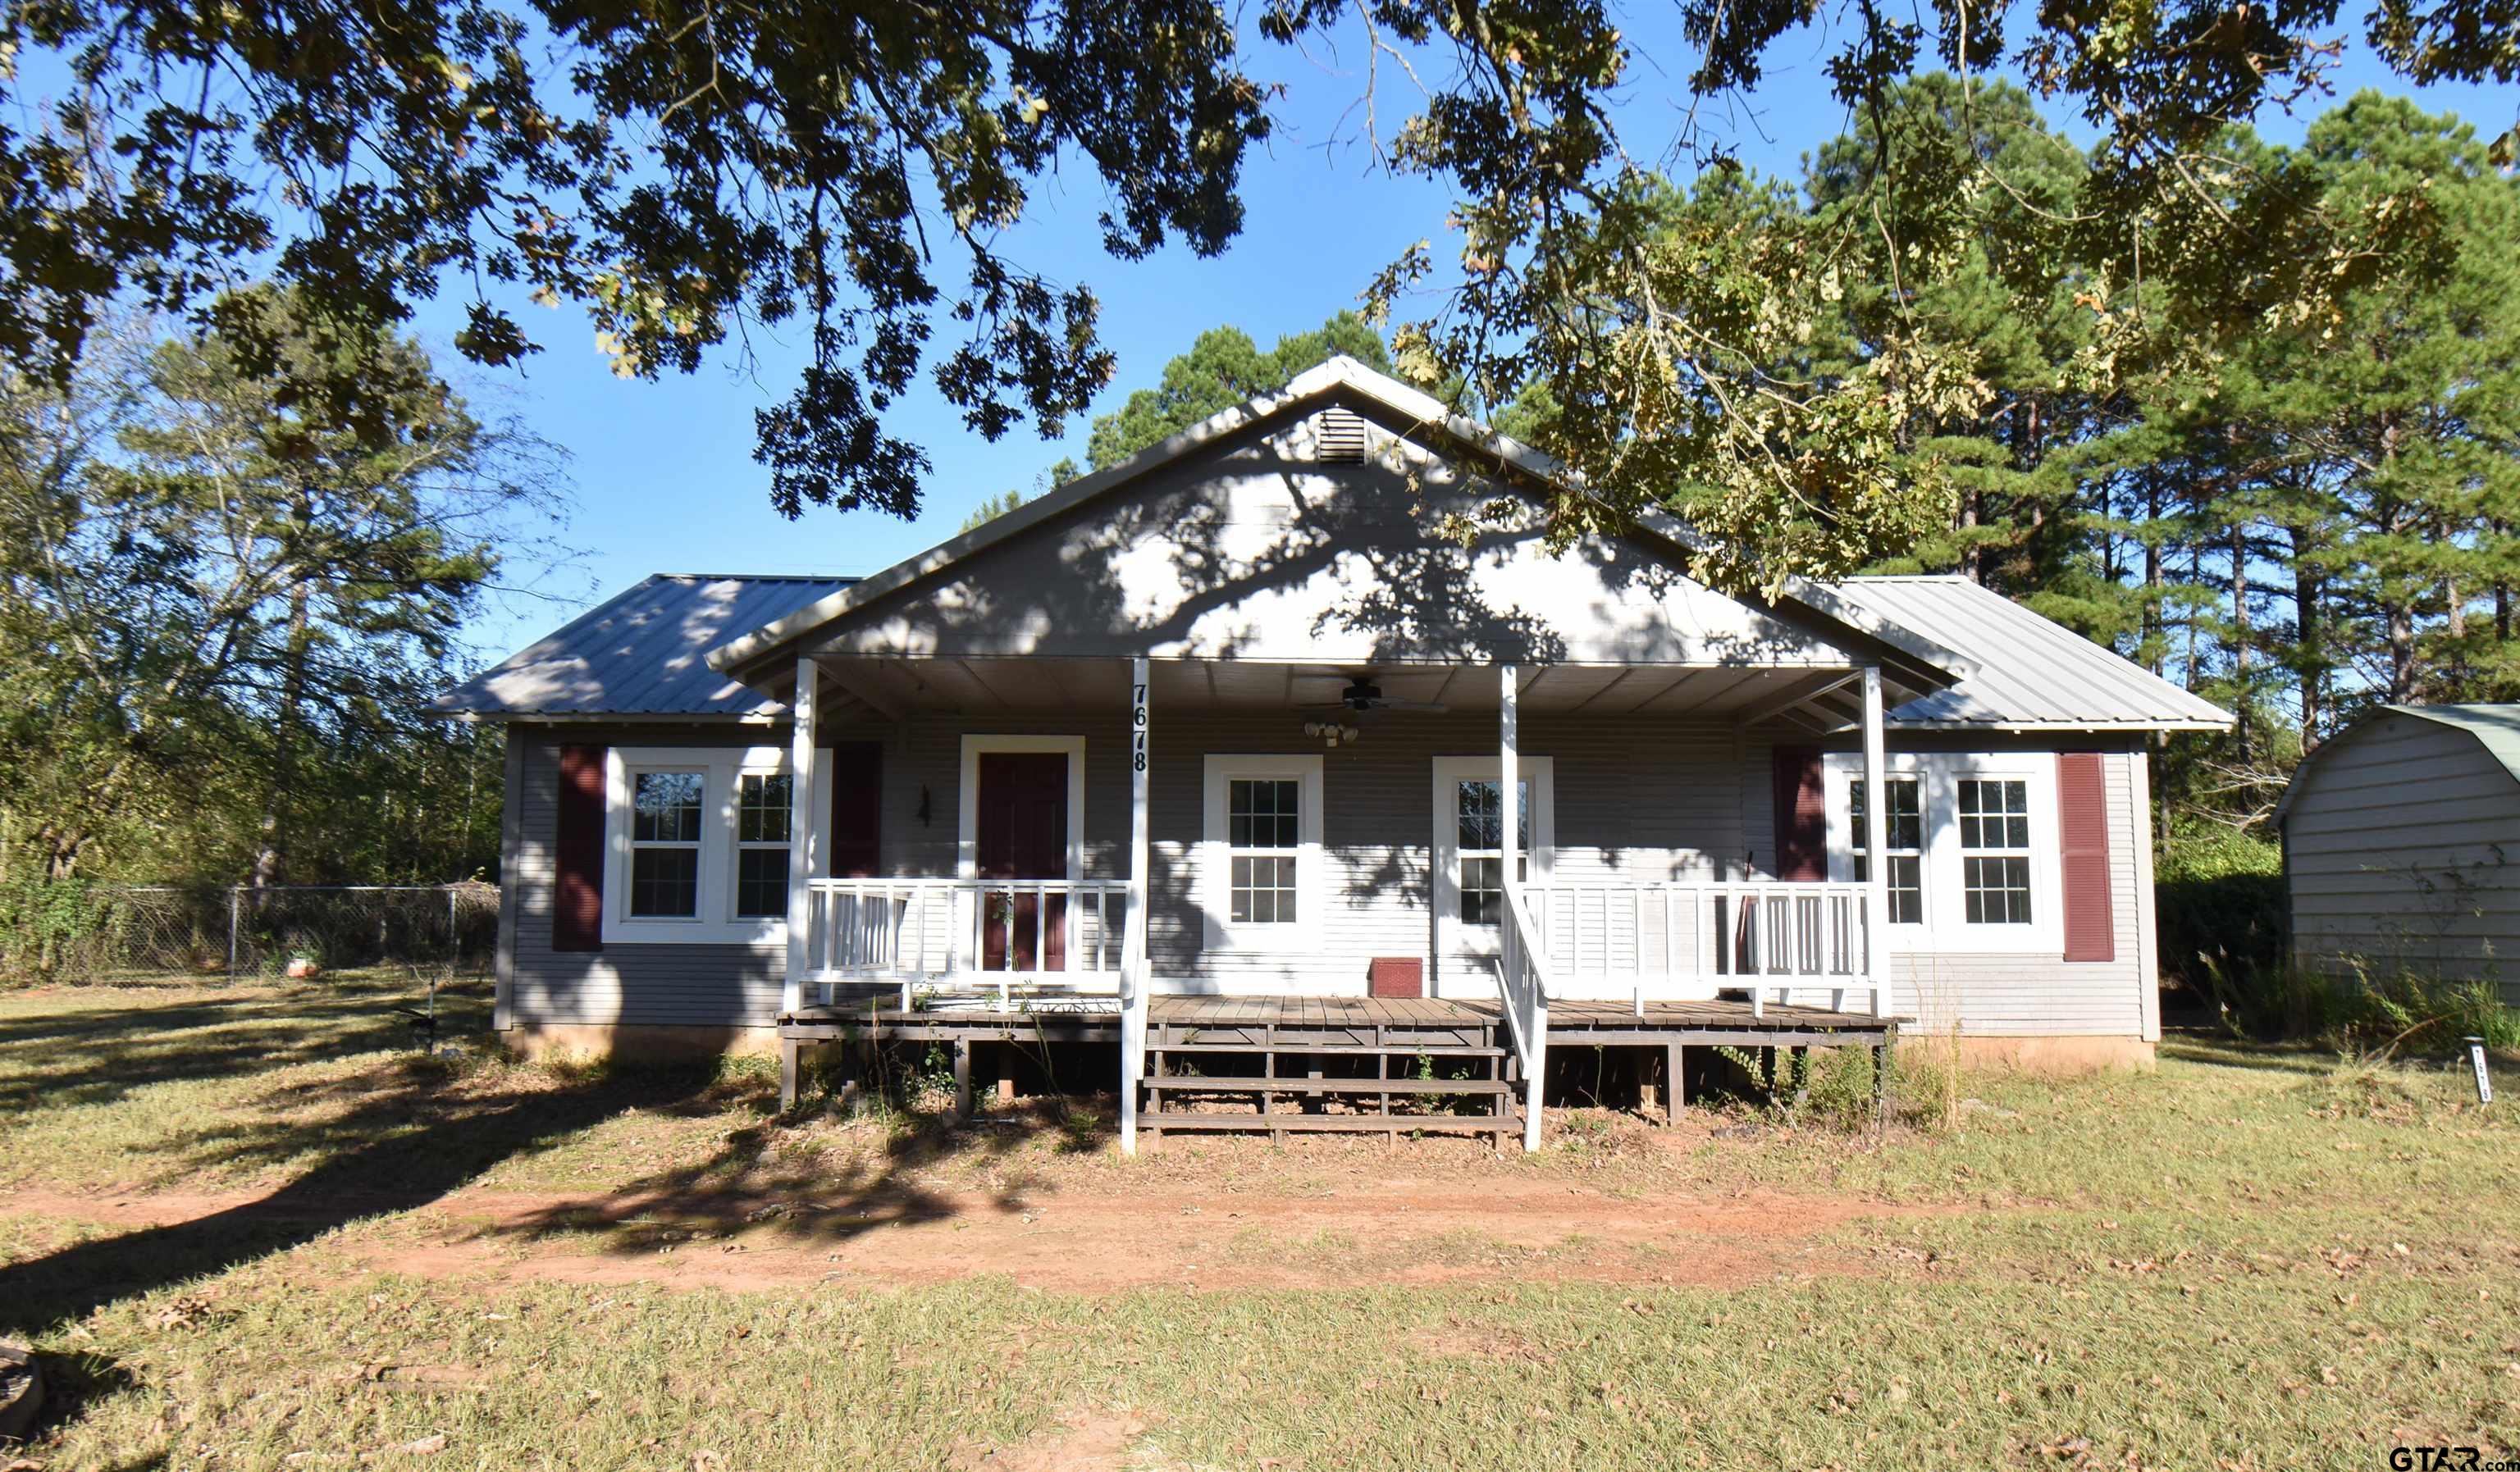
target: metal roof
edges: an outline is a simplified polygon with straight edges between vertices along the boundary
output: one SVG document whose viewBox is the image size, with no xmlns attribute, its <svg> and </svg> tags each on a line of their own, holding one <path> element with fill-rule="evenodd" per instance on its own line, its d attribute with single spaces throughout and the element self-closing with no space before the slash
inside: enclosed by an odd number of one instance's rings
<svg viewBox="0 0 2520 1472">
<path fill-rule="evenodd" d="M 726 639 L 753 630 L 827 597 L 853 580 L 847 577 L 652 575 L 431 702 L 435 711 L 483 719 L 614 715 L 718 718 L 765 715 L 785 710 L 782 704 L 709 668 L 704 654 Z"/>
<path fill-rule="evenodd" d="M 2342 748 L 2389 714 L 2421 719 L 2464 733 L 2479 741 L 2515 781 L 2520 781 L 2520 704 L 2468 703 L 2435 705 L 2386 704 L 2373 708 L 2337 735 L 2318 744 L 2297 767 L 2272 816 L 2279 825 L 2328 753 Z"/>
<path fill-rule="evenodd" d="M 2383 707 L 2389 711 L 2427 720 L 2464 732 L 2477 739 L 2516 779 L 2520 779 L 2520 703 L 2470 703 L 2432 705 L 2394 704 Z"/>
<path fill-rule="evenodd" d="M 2233 718 L 2224 710 L 1998 593 L 1958 575 L 1861 576 L 1826 585 L 1886 620 L 1964 655 L 1975 668 L 1953 687 L 1903 704 L 1886 714 L 1891 723 L 1910 728 L 2205 729 L 2227 730 Z"/>
</svg>

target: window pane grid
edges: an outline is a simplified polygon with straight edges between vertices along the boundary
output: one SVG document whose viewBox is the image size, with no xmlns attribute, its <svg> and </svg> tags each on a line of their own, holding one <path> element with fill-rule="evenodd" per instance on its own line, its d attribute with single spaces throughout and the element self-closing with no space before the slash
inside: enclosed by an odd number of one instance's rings
<svg viewBox="0 0 2520 1472">
<path fill-rule="evenodd" d="M 1236 923 L 1294 923 L 1298 918 L 1296 888 L 1296 859 L 1288 856 L 1237 856 L 1232 861 L 1230 915 Z"/>
<path fill-rule="evenodd" d="M 635 916 L 689 917 L 698 912 L 698 849 L 691 847 L 641 847 L 632 852 L 630 914 Z"/>
<path fill-rule="evenodd" d="M 1293 850 L 1299 846 L 1299 819 L 1300 781 L 1293 780 L 1235 780 L 1229 782 L 1229 845 L 1236 850 L 1265 849 Z"/>
<path fill-rule="evenodd" d="M 1494 925 L 1501 922 L 1505 902 L 1502 881 L 1502 787 L 1499 780 L 1461 780 L 1457 789 L 1457 843 L 1460 866 L 1460 919 L 1466 925 Z M 1528 879 L 1532 804 L 1529 779 L 1517 779 L 1517 878 Z"/>
<path fill-rule="evenodd" d="M 2028 860 L 2021 858 L 1973 856 L 1964 859 L 1964 891 L 1967 922 L 2026 924 L 2031 922 Z"/>
<path fill-rule="evenodd" d="M 1921 886 L 1922 821 L 1919 780 L 1912 778 L 1886 778 L 1888 807 L 1884 817 L 1884 840 L 1888 866 L 1887 900 L 1890 923 L 1922 924 L 1924 916 Z M 1867 824 L 1868 815 L 1866 781 L 1857 779 L 1850 781 L 1848 798 L 1854 877 L 1858 883 L 1869 881 Z"/>
<path fill-rule="evenodd" d="M 1301 782 L 1299 779 L 1229 779 L 1227 790 L 1230 865 L 1227 911 L 1230 922 L 1239 924 L 1295 924 L 1298 920 L 1297 879 L 1301 837 Z"/>
<path fill-rule="evenodd" d="M 748 847 L 739 850 L 738 861 L 736 914 L 741 918 L 783 916 L 787 914 L 787 889 L 788 873 L 788 851 L 784 847 Z"/>
<path fill-rule="evenodd" d="M 2027 849 L 2030 845 L 2026 781 L 1963 780 L 1959 784 L 1958 800 L 1961 846 L 1969 850 Z"/>
<path fill-rule="evenodd" d="M 1958 807 L 1963 862 L 1964 919 L 1971 924 L 2032 924 L 2029 859 L 2019 854 L 2031 846 L 2026 781 L 2021 780 L 1970 780 L 1958 782 Z"/>
<path fill-rule="evenodd" d="M 689 918 L 698 916 L 699 861 L 704 775 L 696 771 L 640 772 L 634 776 L 629 914 L 639 917 Z"/>
<path fill-rule="evenodd" d="M 790 831 L 791 794 L 790 779 L 788 775 L 749 774 L 741 777 L 739 788 L 738 836 L 741 843 L 788 843 Z"/>
<path fill-rule="evenodd" d="M 699 772 L 643 772 L 635 779 L 633 835 L 634 842 L 697 843 L 700 836 L 703 777 Z"/>
</svg>

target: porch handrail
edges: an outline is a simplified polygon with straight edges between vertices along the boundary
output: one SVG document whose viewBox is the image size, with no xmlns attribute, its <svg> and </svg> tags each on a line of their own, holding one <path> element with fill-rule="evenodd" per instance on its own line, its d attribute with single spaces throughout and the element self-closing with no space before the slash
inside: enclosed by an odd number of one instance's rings
<svg viewBox="0 0 2520 1472">
<path fill-rule="evenodd" d="M 1524 896 L 1522 882 L 1509 878 L 1504 884 L 1505 911 L 1501 932 L 1499 970 L 1502 1006 L 1525 1081 L 1524 1121 L 1526 1150 L 1537 1150 L 1540 1142 L 1541 1109 L 1544 1092 L 1549 1000 L 1555 987 L 1545 946 L 1534 943 L 1540 933 Z"/>
<path fill-rule="evenodd" d="M 1871 955 L 1873 895 L 1865 883 L 1765 879 L 1741 881 L 1606 882 L 1552 879 L 1523 884 L 1531 903 L 1531 928 L 1556 976 L 1570 984 L 1585 978 L 1631 985 L 1642 1003 L 1658 985 L 1746 988 L 1761 1014 L 1771 993 L 1783 1002 L 1795 991 L 1827 991 L 1834 1008 L 1844 1009 L 1849 994 L 1868 994 L 1872 1011 L 1879 1014 L 1887 999 Z"/>
<path fill-rule="evenodd" d="M 996 992 L 1003 1007 L 1016 991 L 1055 990 L 1082 995 L 1119 995 L 1123 959 L 1122 927 L 1129 888 L 1125 880 L 958 878 L 816 878 L 809 882 L 808 972 L 828 996 L 837 984 L 872 981 L 901 986 L 905 1009 L 913 1004 L 919 986 L 963 985 Z M 1031 965 L 1018 964 L 1023 942 L 1029 940 Z M 989 963 L 991 942 L 998 944 L 997 962 Z M 1051 965 L 1055 943 L 1059 964 Z"/>
</svg>

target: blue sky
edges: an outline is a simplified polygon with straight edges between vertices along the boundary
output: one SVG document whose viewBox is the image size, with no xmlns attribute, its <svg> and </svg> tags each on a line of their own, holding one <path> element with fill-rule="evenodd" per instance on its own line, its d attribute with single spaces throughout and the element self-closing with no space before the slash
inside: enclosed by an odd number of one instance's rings
<svg viewBox="0 0 2520 1472">
<path fill-rule="evenodd" d="M 1090 416 L 1048 444 L 1021 427 L 992 445 L 964 429 L 956 413 L 926 392 L 904 405 L 897 424 L 935 463 L 919 520 L 813 509 L 792 524 L 769 509 L 766 472 L 753 462 L 753 411 L 790 391 L 803 334 L 791 329 L 785 343 L 758 338 L 754 375 L 739 377 L 728 360 L 653 383 L 614 379 L 580 315 L 518 308 L 545 350 L 518 371 L 472 371 L 463 381 L 486 411 L 509 415 L 564 451 L 573 508 L 560 538 L 582 555 L 526 595 L 502 598 L 475 620 L 468 639 L 486 660 L 503 656 L 595 601 L 656 571 L 847 574 L 874 571 L 949 536 L 978 500 L 1016 487 L 1030 495 L 1043 468 L 1066 454 L 1081 458 Z M 1088 167 L 1038 184 L 1035 214 L 1012 241 L 1012 257 L 1059 282 L 1089 282 L 1102 300 L 1102 330 L 1119 369 L 1095 410 L 1108 413 L 1207 328 L 1231 322 L 1266 345 L 1350 305 L 1374 272 L 1421 238 L 1444 259 L 1446 192 L 1423 182 L 1380 176 L 1352 139 L 1361 119 L 1342 115 L 1363 88 L 1361 47 L 1298 54 L 1249 36 L 1245 63 L 1259 75 L 1284 81 L 1277 138 L 1245 159 L 1246 229 L 1225 255 L 1203 261 L 1178 246 L 1127 265 L 1102 254 L 1093 225 L 1103 196 Z M 1845 122 L 1822 74 L 1826 38 L 1809 30 L 1779 43 L 1758 96 L 1711 119 L 1752 167 L 1787 172 Z M 1629 32 L 1645 58 L 1633 69 L 1624 124 L 1632 151 L 1669 136 L 1688 49 L 1650 27 L 1669 24 L 1669 5 L 1638 7 Z M 2509 88 L 2405 86 L 2366 56 L 2350 53 L 2338 75 L 2340 98 L 2364 85 L 2412 94 L 2431 111 L 2459 112 L 2488 136 L 2512 122 L 2516 102 Z M 417 327 L 446 362 L 461 303 L 446 300 L 425 311 Z M 2302 117 L 2262 117 L 2268 137 L 2289 142 L 2323 102 L 2313 100 Z M 1386 89 L 1385 128 L 1408 99 Z M 2091 131 L 2056 112 L 2054 118 L 2085 143 Z"/>
</svg>

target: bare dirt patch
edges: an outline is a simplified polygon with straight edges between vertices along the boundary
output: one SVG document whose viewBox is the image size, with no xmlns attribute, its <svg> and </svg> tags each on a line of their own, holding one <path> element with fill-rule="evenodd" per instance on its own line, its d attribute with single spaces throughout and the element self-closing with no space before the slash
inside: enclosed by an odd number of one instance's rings
<svg viewBox="0 0 2520 1472">
<path fill-rule="evenodd" d="M 1089 1407 L 1072 1410 L 1036 1435 L 1008 1448 L 968 1443 L 958 1449 L 947 1464 L 956 1472 L 1119 1472 L 1142 1463 L 1131 1454 L 1148 1429 L 1143 1417 L 1123 1409 Z"/>
<path fill-rule="evenodd" d="M 418 1213 L 377 1219 L 345 1235 L 339 1246 L 376 1271 L 766 1290 L 832 1281 L 870 1289 L 1004 1274 L 1024 1287 L 1088 1294 L 1138 1289 L 1345 1288 L 1380 1283 L 1419 1284 L 1495 1277 L 1741 1286 L 1791 1276 L 1881 1271 L 1880 1262 L 1815 1238 L 1853 1219 L 1903 1211 L 1860 1200 L 1761 1191 L 1611 1195 L 1556 1181 L 1493 1182 L 1468 1189 L 1398 1182 L 1297 1196 L 1143 1189 L 1131 1197 L 883 1188 L 830 1197 L 719 1194 L 585 1196 L 472 1190 L 453 1192 Z M 0 1196 L 0 1210 L 139 1228 L 219 1217 L 250 1221 L 261 1209 L 252 1193 L 183 1192 L 98 1197 L 25 1190 Z"/>
</svg>

